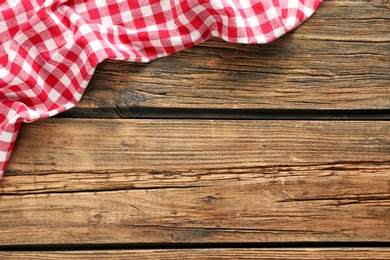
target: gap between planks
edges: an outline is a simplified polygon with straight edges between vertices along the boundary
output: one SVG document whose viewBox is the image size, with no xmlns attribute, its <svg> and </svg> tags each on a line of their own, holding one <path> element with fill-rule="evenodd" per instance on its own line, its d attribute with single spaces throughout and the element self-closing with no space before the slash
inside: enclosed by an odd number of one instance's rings
<svg viewBox="0 0 390 260">
<path fill-rule="evenodd" d="M 19 252 L 15 251 L 5 252 L 0 252 L 1 259 L 6 260 L 31 258 L 46 259 L 100 259 L 192 259 L 295 259 L 299 260 L 310 259 L 341 259 L 346 260 L 367 259 L 386 259 L 390 258 L 390 248 L 325 248 L 307 248 L 293 249 L 289 248 L 277 249 L 257 249 L 253 248 L 237 249 L 226 249 L 191 249 L 159 250 L 114 250 L 68 251 L 45 252 L 41 251 L 35 252 Z"/>
<path fill-rule="evenodd" d="M 309 120 L 313 121 L 330 120 L 339 120 L 350 121 L 352 120 L 367 121 L 390 120 L 390 109 L 366 110 L 368 109 L 344 110 L 340 109 L 328 110 L 315 110 L 293 109 L 284 110 L 282 109 L 229 109 L 175 108 L 134 107 L 96 108 L 83 108 L 77 107 L 57 115 L 56 118 L 94 118 L 137 119 L 188 119 L 241 120 Z"/>
</svg>

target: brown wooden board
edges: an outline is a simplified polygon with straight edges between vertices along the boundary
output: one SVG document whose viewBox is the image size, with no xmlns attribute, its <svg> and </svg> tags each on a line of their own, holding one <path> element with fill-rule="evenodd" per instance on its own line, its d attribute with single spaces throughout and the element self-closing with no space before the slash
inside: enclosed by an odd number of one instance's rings
<svg viewBox="0 0 390 260">
<path fill-rule="evenodd" d="M 24 125 L 4 179 L 0 184 L 0 245 L 126 243 L 161 243 L 180 242 L 201 243 L 224 242 L 389 241 L 390 215 L 390 122 L 316 121 L 145 120 L 49 119 L 28 125 Z"/>
<path fill-rule="evenodd" d="M 359 259 L 363 260 L 374 259 L 390 259 L 390 248 L 384 248 L 312 248 L 292 249 L 288 248 L 278 249 L 255 249 L 249 248 L 247 249 L 189 249 L 155 250 L 114 250 L 74 251 L 36 252 L 29 251 L 25 252 L 9 251 L 11 252 L 0 252 L 0 258 L 4 260 L 21 259 L 143 259 L 227 259 L 295 259 L 299 260 L 314 259 L 333 259 L 354 260 Z"/>
<path fill-rule="evenodd" d="M 67 116 L 97 117 L 138 117 L 140 112 L 135 109 L 149 107 L 155 108 L 218 109 L 296 109 L 301 110 L 390 109 L 390 11 L 385 2 L 378 0 L 357 1 L 353 0 L 326 0 L 315 15 L 295 31 L 267 45 L 242 45 L 229 43 L 214 39 L 207 41 L 200 45 L 173 55 L 159 59 L 148 64 L 138 64 L 114 61 L 106 61 L 100 65 L 81 102 L 77 108 L 67 112 Z"/>
</svg>

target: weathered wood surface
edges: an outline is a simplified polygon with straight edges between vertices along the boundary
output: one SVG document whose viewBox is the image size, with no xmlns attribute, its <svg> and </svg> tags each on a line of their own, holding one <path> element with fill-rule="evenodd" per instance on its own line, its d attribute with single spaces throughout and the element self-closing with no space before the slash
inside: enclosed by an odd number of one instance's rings
<svg viewBox="0 0 390 260">
<path fill-rule="evenodd" d="M 0 245 L 113 243 L 227 242 L 390 241 L 390 219 L 390 122 L 283 121 L 133 120 L 49 119 L 23 127 L 7 173 L 1 185 L 0 213 L 1 217 Z"/>
<path fill-rule="evenodd" d="M 313 248 L 291 249 L 287 248 L 279 249 L 254 249 L 248 248 L 246 249 L 190 249 L 158 250 L 114 250 L 108 251 L 104 250 L 86 251 L 67 251 L 45 252 L 0 252 L 0 257 L 2 260 L 23 259 L 142 259 L 171 259 L 175 260 L 180 259 L 272 259 L 289 259 L 293 260 L 320 259 L 365 260 L 372 259 L 390 259 L 390 248 L 333 248 L 317 249 Z"/>
<path fill-rule="evenodd" d="M 268 45 L 237 45 L 214 39 L 192 48 L 147 64 L 135 64 L 108 60 L 100 65 L 79 106 L 67 114 L 74 116 L 130 117 L 139 116 L 140 112 L 133 108 L 148 107 L 163 108 L 248 109 L 311 109 L 315 110 L 344 109 L 390 109 L 390 9 L 383 0 L 326 0 L 314 16 L 295 31 Z"/>
<path fill-rule="evenodd" d="M 237 45 L 213 39 L 193 48 L 147 64 L 134 64 L 108 60 L 100 65 L 79 106 L 62 115 L 66 117 L 85 117 L 90 119 L 48 119 L 23 127 L 5 177 L 0 184 L 0 245 L 28 250 L 30 245 L 50 249 L 58 246 L 125 245 L 131 249 L 142 243 L 195 243 L 354 242 L 390 242 L 390 170 L 390 123 L 388 114 L 390 107 L 390 6 L 387 0 L 325 0 L 318 12 L 297 30 L 268 45 Z M 115 258 L 150 259 L 217 258 L 361 259 L 390 259 L 388 248 L 358 248 L 230 249 L 226 249 L 116 250 L 44 252 L 0 252 L 0 259 L 47 258 Z M 130 120 L 92 119 L 97 117 L 232 118 L 293 118 L 298 120 L 252 120 Z M 384 121 L 309 121 L 315 119 L 337 118 L 325 111 L 346 111 L 344 119 L 388 119 Z"/>
<path fill-rule="evenodd" d="M 227 170 L 275 166 L 297 167 L 307 165 L 326 165 L 330 167 L 337 164 L 373 163 L 388 163 L 390 159 L 390 126 L 388 121 L 363 122 L 355 121 L 297 121 L 205 120 L 134 120 L 52 119 L 36 122 L 30 125 L 25 125 L 20 135 L 6 174 L 19 173 L 64 172 L 89 172 L 142 171 L 152 172 L 201 170 L 210 169 L 223 169 Z"/>
</svg>

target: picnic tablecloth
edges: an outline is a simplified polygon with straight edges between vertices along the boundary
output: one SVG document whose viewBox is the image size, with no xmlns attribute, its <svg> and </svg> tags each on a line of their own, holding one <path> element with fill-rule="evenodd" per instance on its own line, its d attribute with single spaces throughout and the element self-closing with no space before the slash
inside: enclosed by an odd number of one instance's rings
<svg viewBox="0 0 390 260">
<path fill-rule="evenodd" d="M 190 47 L 215 36 L 230 42 L 243 43 L 267 43 L 294 29 L 312 15 L 323 0 L 95 0 L 0 0 L 0 180 L 3 175 L 22 122 L 31 122 L 38 119 L 53 116 L 76 105 L 80 99 L 91 78 L 98 63 L 106 59 L 113 59 L 134 62 L 147 62 Z"/>
</svg>

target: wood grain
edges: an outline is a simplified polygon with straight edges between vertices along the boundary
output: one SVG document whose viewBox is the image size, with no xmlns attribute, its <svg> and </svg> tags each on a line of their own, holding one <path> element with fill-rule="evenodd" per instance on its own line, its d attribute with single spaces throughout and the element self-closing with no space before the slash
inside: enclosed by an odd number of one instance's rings
<svg viewBox="0 0 390 260">
<path fill-rule="evenodd" d="M 20 135 L 8 168 L 8 174 L 24 173 L 65 172 L 87 172 L 91 171 L 108 172 L 120 170 L 159 172 L 170 171 L 187 171 L 191 170 L 253 168 L 275 166 L 295 167 L 305 165 L 324 165 L 364 163 L 387 163 L 390 159 L 390 129 L 388 121 L 305 121 L 293 120 L 289 121 L 215 120 L 153 120 L 69 119 L 49 119 L 24 125 Z"/>
<path fill-rule="evenodd" d="M 390 258 L 390 248 L 384 248 L 313 248 L 291 249 L 287 248 L 279 249 L 256 249 L 248 248 L 246 249 L 191 249 L 159 250 L 120 250 L 102 251 L 98 250 L 92 251 L 67 251 L 45 252 L 0 252 L 0 258 L 4 260 L 21 259 L 113 259 L 179 259 L 289 259 L 293 260 L 320 259 L 366 260 L 371 259 L 386 259 Z"/>
<path fill-rule="evenodd" d="M 4 180 L 1 184 L 0 211 L 1 217 L 0 244 L 27 244 L 153 243 L 188 242 L 192 243 L 231 242 L 390 241 L 390 234 L 384 231 L 390 229 L 390 122 L 285 121 L 133 120 L 50 119 L 24 126 Z"/>
<path fill-rule="evenodd" d="M 136 64 L 114 61 L 106 61 L 100 65 L 83 98 L 78 107 L 68 112 L 66 116 L 105 117 L 137 117 L 137 107 L 169 108 L 240 109 L 297 109 L 301 110 L 358 109 L 390 109 L 390 10 L 376 0 L 357 1 L 335 0 L 326 0 L 315 15 L 295 31 L 270 44 L 264 45 L 242 45 L 227 43 L 220 40 L 212 39 L 200 45 L 165 58 L 162 58 L 148 64 Z"/>
</svg>

